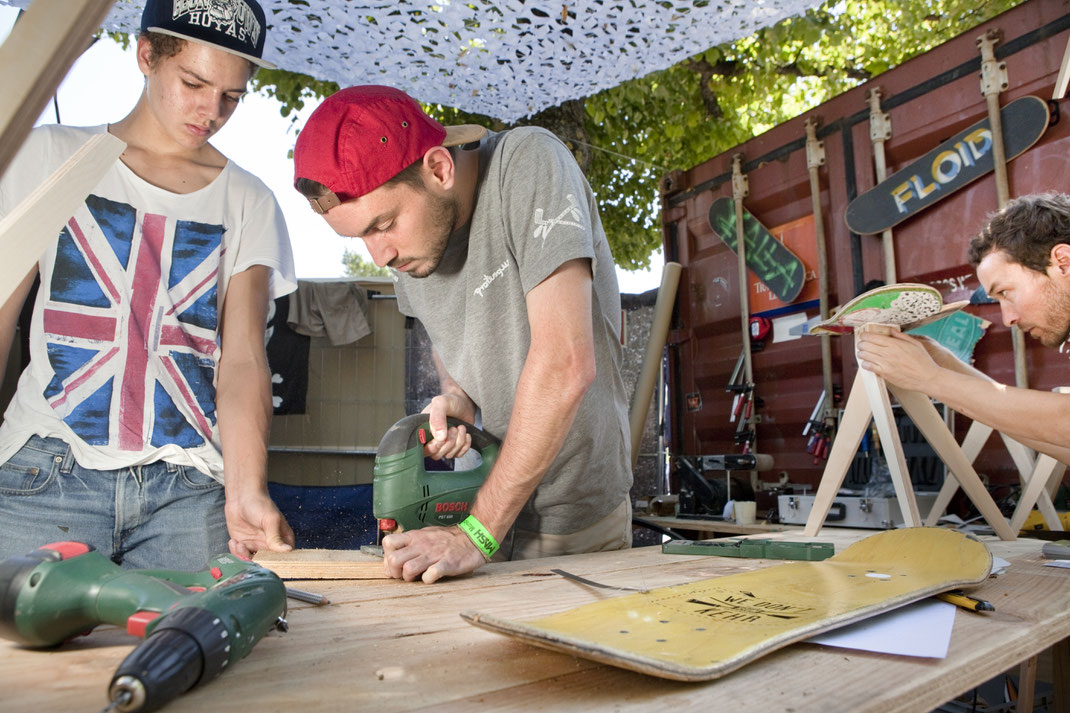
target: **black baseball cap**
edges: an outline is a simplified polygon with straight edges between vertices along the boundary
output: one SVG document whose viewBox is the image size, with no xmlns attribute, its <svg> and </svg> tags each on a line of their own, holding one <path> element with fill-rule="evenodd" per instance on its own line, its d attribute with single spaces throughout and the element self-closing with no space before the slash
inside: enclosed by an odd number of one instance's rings
<svg viewBox="0 0 1070 713">
<path fill-rule="evenodd" d="M 259 66 L 274 69 L 274 65 L 262 59 L 266 36 L 266 24 L 264 12 L 256 0 L 146 0 L 141 22 L 141 32 L 157 32 L 208 45 L 242 57 Z"/>
</svg>

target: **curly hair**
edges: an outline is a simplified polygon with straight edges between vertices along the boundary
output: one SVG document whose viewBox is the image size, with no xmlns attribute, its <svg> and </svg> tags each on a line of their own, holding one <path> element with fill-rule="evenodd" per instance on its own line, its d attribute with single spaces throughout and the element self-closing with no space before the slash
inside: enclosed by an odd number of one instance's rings
<svg viewBox="0 0 1070 713">
<path fill-rule="evenodd" d="M 155 69 L 159 62 L 163 59 L 177 55 L 185 46 L 188 40 L 171 35 L 157 32 L 145 31 L 140 34 L 140 37 L 145 37 L 149 42 L 151 50 L 149 62 L 150 68 Z"/>
<path fill-rule="evenodd" d="M 1002 209 L 991 216 L 986 226 L 970 242 L 968 258 L 971 265 L 976 266 L 990 253 L 998 251 L 1005 252 L 1011 261 L 1038 272 L 1045 272 L 1050 263 L 1050 254 L 1053 247 L 1059 244 L 1070 244 L 1070 195 L 1052 192 L 1023 196 L 1012 200 Z"/>
</svg>

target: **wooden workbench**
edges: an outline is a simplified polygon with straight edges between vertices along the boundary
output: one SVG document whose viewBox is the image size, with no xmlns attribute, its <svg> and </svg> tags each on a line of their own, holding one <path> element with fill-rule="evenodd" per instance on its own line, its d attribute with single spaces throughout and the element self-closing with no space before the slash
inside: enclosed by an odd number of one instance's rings
<svg viewBox="0 0 1070 713">
<path fill-rule="evenodd" d="M 384 580 L 293 582 L 294 587 L 327 594 L 333 603 L 325 608 L 292 602 L 289 633 L 271 632 L 249 655 L 220 678 L 179 698 L 165 709 L 173 713 L 213 711 L 297 712 L 367 710 L 559 711 L 746 710 L 793 713 L 927 711 L 1060 642 L 1060 656 L 1070 644 L 1070 570 L 1043 567 L 1038 541 L 1001 542 L 985 540 L 993 552 L 1013 563 L 1009 571 L 977 588 L 978 595 L 994 603 L 998 611 L 990 615 L 957 610 L 949 656 L 943 660 L 908 658 L 802 644 L 791 645 L 717 681 L 695 684 L 661 680 L 547 651 L 468 626 L 457 614 L 470 609 L 516 618 L 534 617 L 621 593 L 588 588 L 549 573 L 552 566 L 611 585 L 653 587 L 673 584 L 777 564 L 773 561 L 663 555 L 657 546 L 618 552 L 489 565 L 475 575 L 433 585 Z M 0 640 L 0 688 L 5 712 L 98 711 L 105 705 L 105 690 L 115 668 L 137 640 L 118 629 L 97 631 L 51 652 L 25 650 Z M 834 541 L 838 549 L 871 532 L 827 530 L 814 541 Z"/>
</svg>

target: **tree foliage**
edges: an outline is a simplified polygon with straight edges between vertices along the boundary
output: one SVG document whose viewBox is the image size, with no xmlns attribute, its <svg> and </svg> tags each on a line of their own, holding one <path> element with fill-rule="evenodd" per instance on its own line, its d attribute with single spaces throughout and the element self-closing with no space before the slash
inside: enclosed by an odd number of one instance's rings
<svg viewBox="0 0 1070 713">
<path fill-rule="evenodd" d="M 360 253 L 345 250 L 342 260 L 346 276 L 355 277 L 387 277 L 391 276 L 391 271 L 387 268 L 378 266 L 373 262 L 364 258 Z"/>
<path fill-rule="evenodd" d="M 660 246 L 658 181 L 667 171 L 695 166 L 963 32 L 1018 4 L 1022 0 L 830 0 L 817 8 L 732 43 L 714 47 L 679 64 L 588 97 L 549 109 L 523 122 L 545 126 L 569 143 L 599 198 L 601 218 L 618 265 L 630 270 L 649 266 L 651 253 Z M 338 89 L 337 84 L 279 70 L 262 71 L 256 77 L 257 86 L 280 99 L 284 116 Z M 495 120 L 433 105 L 427 110 L 444 123 L 478 122 L 495 129 L 507 128 Z"/>
</svg>

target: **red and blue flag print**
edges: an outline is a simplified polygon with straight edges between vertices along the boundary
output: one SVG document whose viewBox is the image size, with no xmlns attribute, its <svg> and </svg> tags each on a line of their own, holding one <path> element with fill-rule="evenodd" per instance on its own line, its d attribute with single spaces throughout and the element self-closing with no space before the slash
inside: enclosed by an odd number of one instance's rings
<svg viewBox="0 0 1070 713">
<path fill-rule="evenodd" d="M 225 226 L 170 219 L 162 215 L 138 211 L 130 205 L 90 195 L 85 202 L 88 210 L 79 212 L 61 232 L 43 315 L 44 340 L 53 377 L 43 393 L 52 408 L 79 437 L 89 444 L 134 451 L 171 444 L 193 449 L 211 438 L 216 423 L 214 382 L 218 324 L 217 283 Z"/>
</svg>

